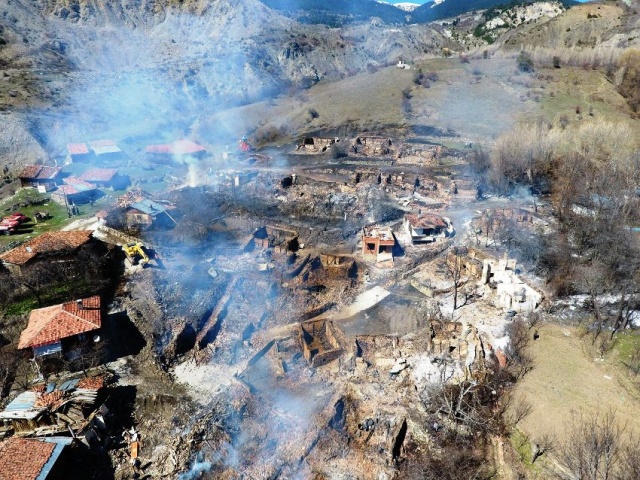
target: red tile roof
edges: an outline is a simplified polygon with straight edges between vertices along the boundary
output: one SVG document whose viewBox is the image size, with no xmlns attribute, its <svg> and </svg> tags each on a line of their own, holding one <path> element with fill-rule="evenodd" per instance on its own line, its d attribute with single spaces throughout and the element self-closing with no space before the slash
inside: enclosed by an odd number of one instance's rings
<svg viewBox="0 0 640 480">
<path fill-rule="evenodd" d="M 40 165 L 27 165 L 22 171 L 19 175 L 19 178 L 36 178 L 37 175 L 40 171 L 42 166 Z"/>
<path fill-rule="evenodd" d="M 37 179 L 41 180 L 54 179 L 61 172 L 62 168 L 60 167 L 53 167 L 38 165 L 30 165 L 25 167 L 18 177 L 25 179 Z"/>
<path fill-rule="evenodd" d="M 49 253 L 60 252 L 66 250 L 74 250 L 86 243 L 90 240 L 93 231 L 89 230 L 79 230 L 77 231 L 69 231 L 47 232 L 11 250 L 0 255 L 0 260 L 10 264 L 22 265 L 42 253 Z"/>
<path fill-rule="evenodd" d="M 58 191 L 68 195 L 95 190 L 96 186 L 81 179 L 77 177 L 71 176 L 62 180 L 66 185 L 58 187 Z"/>
<path fill-rule="evenodd" d="M 84 299 L 80 302 L 70 302 L 31 311 L 27 327 L 21 334 L 18 347 L 20 349 L 50 344 L 68 337 L 98 329 L 101 325 L 100 296 L 94 296 Z"/>
<path fill-rule="evenodd" d="M 67 144 L 67 147 L 69 154 L 73 155 L 77 155 L 88 154 L 89 150 L 86 144 L 84 143 L 69 143 L 71 144 Z"/>
<path fill-rule="evenodd" d="M 33 439 L 19 438 L 13 437 L 0 443 L 0 478 L 14 480 L 35 480 L 40 474 L 42 469 L 50 458 L 57 444 Z"/>
<path fill-rule="evenodd" d="M 93 168 L 84 172 L 79 178 L 88 182 L 94 182 L 98 181 L 107 182 L 112 180 L 117 173 L 117 169 L 107 168 Z"/>
<path fill-rule="evenodd" d="M 145 153 L 175 155 L 184 155 L 193 154 L 206 151 L 205 147 L 204 147 L 189 140 L 177 140 L 170 144 L 150 145 L 145 148 Z"/>
<path fill-rule="evenodd" d="M 447 226 L 444 220 L 441 216 L 435 214 L 431 214 L 427 213 L 428 214 L 415 215 L 417 214 L 411 214 L 405 215 L 410 225 L 415 228 L 446 228 Z"/>
</svg>

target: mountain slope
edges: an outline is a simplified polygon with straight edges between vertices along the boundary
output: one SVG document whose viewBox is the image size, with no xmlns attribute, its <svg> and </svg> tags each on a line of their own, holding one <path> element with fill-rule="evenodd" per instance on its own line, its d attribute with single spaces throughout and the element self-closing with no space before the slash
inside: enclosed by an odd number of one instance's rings
<svg viewBox="0 0 640 480">
<path fill-rule="evenodd" d="M 339 26 L 351 23 L 365 21 L 375 18 L 379 18 L 386 23 L 407 23 L 407 13 L 392 5 L 378 2 L 373 0 L 352 0 L 348 1 L 340 0 L 260 0 L 267 6 L 303 23 L 321 23 L 333 26 Z"/>
<path fill-rule="evenodd" d="M 157 136 L 172 137 L 188 128 L 201 115 L 308 87 L 322 80 L 333 80 L 398 61 L 399 56 L 407 60 L 427 54 L 436 54 L 446 39 L 433 29 L 415 25 L 400 29 L 369 22 L 331 30 L 322 25 L 303 25 L 281 15 L 257 0 L 147 0 L 83 0 L 76 2 L 65 0 L 14 0 L 5 6 L 7 22 L 0 33 L 0 64 L 6 72 L 7 81 L 0 83 L 0 109 L 17 108 L 24 112 L 24 123 L 47 151 L 54 151 L 79 138 L 98 138 L 108 135 L 119 138 L 155 131 Z M 0 142 L 10 141 L 0 128 Z"/>
<path fill-rule="evenodd" d="M 433 2 L 427 3 L 416 9 L 412 13 L 412 21 L 418 23 L 423 23 L 446 18 L 454 17 L 471 11 L 487 9 L 502 6 L 509 4 L 533 3 L 537 0 L 523 2 L 504 0 L 446 0 L 434 6 Z M 565 0 L 561 2 L 566 6 L 574 5 L 578 2 L 571 0 Z"/>
</svg>

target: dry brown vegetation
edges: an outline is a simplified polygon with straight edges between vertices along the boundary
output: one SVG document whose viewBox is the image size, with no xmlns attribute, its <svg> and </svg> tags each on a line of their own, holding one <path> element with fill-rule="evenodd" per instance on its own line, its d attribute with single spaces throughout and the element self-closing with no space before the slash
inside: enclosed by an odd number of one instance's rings
<svg viewBox="0 0 640 480">
<path fill-rule="evenodd" d="M 627 100 L 629 105 L 635 114 L 640 114 L 640 50 L 632 49 L 624 52 L 620 57 L 618 63 L 619 70 L 616 76 L 616 82 L 618 90 Z"/>
</svg>

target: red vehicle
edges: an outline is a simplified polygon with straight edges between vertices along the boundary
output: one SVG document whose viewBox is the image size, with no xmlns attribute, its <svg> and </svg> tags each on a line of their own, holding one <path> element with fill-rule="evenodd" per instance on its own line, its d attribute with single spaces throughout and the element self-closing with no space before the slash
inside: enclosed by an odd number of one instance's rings
<svg viewBox="0 0 640 480">
<path fill-rule="evenodd" d="M 25 223 L 28 219 L 29 218 L 20 212 L 15 212 L 10 215 L 11 216 L 5 217 L 5 218 L 17 221 L 21 223 Z"/>
<path fill-rule="evenodd" d="M 0 220 L 0 226 L 4 226 L 12 228 L 12 229 L 20 225 L 20 221 L 14 220 L 9 217 L 8 218 L 4 218 L 1 222 Z"/>
<path fill-rule="evenodd" d="M 9 235 L 13 233 L 14 232 L 14 228 L 4 225 L 0 224 L 0 235 Z"/>
</svg>

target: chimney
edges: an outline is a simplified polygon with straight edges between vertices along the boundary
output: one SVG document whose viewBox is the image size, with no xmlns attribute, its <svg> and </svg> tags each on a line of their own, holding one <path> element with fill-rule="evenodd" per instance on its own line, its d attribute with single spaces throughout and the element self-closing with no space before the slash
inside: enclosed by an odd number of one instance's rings
<svg viewBox="0 0 640 480">
<path fill-rule="evenodd" d="M 77 299 L 76 302 L 77 306 L 79 310 L 83 310 L 83 303 L 82 299 Z"/>
</svg>

